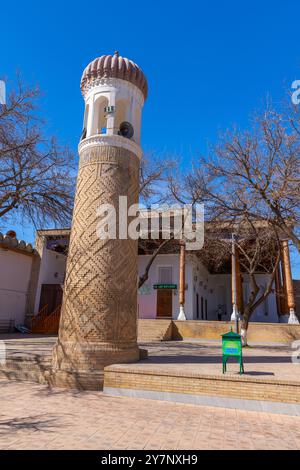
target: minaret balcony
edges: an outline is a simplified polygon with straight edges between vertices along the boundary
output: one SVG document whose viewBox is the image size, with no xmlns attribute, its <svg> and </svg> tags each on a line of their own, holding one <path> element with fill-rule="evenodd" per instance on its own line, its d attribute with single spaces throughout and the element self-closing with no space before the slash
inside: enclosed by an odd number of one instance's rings
<svg viewBox="0 0 300 470">
<path fill-rule="evenodd" d="M 132 152 L 140 158 L 141 158 L 142 154 L 142 150 L 140 146 L 134 141 L 119 135 L 115 134 L 95 134 L 97 135 L 90 136 L 81 140 L 78 146 L 79 154 L 87 148 L 91 148 L 97 146 L 110 146 L 123 148 L 128 150 Z"/>
</svg>

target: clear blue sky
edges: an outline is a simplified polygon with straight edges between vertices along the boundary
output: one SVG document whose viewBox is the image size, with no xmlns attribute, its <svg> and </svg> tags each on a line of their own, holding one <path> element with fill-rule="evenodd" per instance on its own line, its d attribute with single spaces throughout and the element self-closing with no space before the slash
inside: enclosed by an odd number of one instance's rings
<svg viewBox="0 0 300 470">
<path fill-rule="evenodd" d="M 143 115 L 142 143 L 145 150 L 182 155 L 184 165 L 188 165 L 191 157 L 206 151 L 208 142 L 214 142 L 218 132 L 234 124 L 245 126 L 252 111 L 260 107 L 268 94 L 276 101 L 280 99 L 293 80 L 300 79 L 300 0 L 254 0 L 176 1 L 164 0 L 147 2 L 139 1 L 93 1 L 84 2 L 64 1 L 27 1 L 1 2 L 0 12 L 1 24 L 0 75 L 12 79 L 18 68 L 28 83 L 38 83 L 44 94 L 42 109 L 52 133 L 76 150 L 82 127 L 83 102 L 79 87 L 81 74 L 85 66 L 95 57 L 119 50 L 121 55 L 131 58 L 142 67 L 149 81 L 149 95 Z M 18 229 L 18 235 L 33 240 L 33 229 Z M 294 259 L 295 275 L 300 279 L 300 263 Z"/>
</svg>

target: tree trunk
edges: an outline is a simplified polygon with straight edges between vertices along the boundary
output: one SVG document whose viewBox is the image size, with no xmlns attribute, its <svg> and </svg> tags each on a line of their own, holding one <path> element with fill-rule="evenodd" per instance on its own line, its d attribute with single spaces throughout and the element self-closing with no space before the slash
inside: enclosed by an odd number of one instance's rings
<svg viewBox="0 0 300 470">
<path fill-rule="evenodd" d="M 242 346 L 247 346 L 248 344 L 247 340 L 248 340 L 247 336 L 247 332 L 249 324 L 249 321 L 251 313 L 249 308 L 247 306 L 244 310 L 244 314 L 241 321 L 241 330 Z"/>
</svg>

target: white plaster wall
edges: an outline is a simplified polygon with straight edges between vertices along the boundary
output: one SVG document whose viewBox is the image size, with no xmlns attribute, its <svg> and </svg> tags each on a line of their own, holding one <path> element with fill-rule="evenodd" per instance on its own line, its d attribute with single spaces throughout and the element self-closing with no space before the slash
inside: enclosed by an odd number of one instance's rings
<svg viewBox="0 0 300 470">
<path fill-rule="evenodd" d="M 6 251 L 0 250 L 0 320 L 6 320 L 11 319 L 15 321 L 15 324 L 23 324 L 25 318 L 27 298 L 31 272 L 32 262 L 33 258 L 24 254 L 8 250 Z"/>
<path fill-rule="evenodd" d="M 157 291 L 153 289 L 153 286 L 159 282 L 159 266 L 171 266 L 173 278 L 172 283 L 176 284 L 179 288 L 179 255 L 175 254 L 171 254 L 169 255 L 158 255 L 151 266 L 149 274 L 149 278 L 139 292 L 138 297 L 138 310 L 140 318 L 156 318 L 157 306 Z M 173 302 L 172 306 L 173 318 L 177 317 L 179 310 L 179 296 L 178 291 L 173 291 Z M 151 256 L 139 256 L 138 266 L 139 276 L 143 274 L 146 266 Z M 140 294 L 142 290 L 143 294 Z"/>
<path fill-rule="evenodd" d="M 232 311 L 231 288 L 231 274 L 219 275 L 211 275 L 201 263 L 196 256 L 188 255 L 189 262 L 192 267 L 192 274 L 186 279 L 189 284 L 190 294 L 192 291 L 192 299 L 187 297 L 187 302 L 186 311 L 188 319 L 197 319 L 201 320 L 201 296 L 203 300 L 204 321 L 205 319 L 205 300 L 207 300 L 208 308 L 208 314 L 207 319 L 213 321 L 217 321 L 218 317 L 219 305 L 222 305 L 224 314 L 222 316 L 222 321 L 230 321 Z M 257 309 L 251 317 L 251 321 L 256 322 L 268 322 L 277 323 L 278 321 L 275 293 L 271 293 L 265 301 Z M 263 274 L 256 275 L 257 281 L 263 291 L 269 280 L 269 275 Z M 245 301 L 249 290 L 248 277 L 244 275 L 243 292 Z M 199 317 L 197 318 L 197 292 L 199 297 Z M 193 286 L 190 288 L 190 283 Z"/>
<path fill-rule="evenodd" d="M 207 320 L 217 320 L 218 304 L 226 304 L 225 310 L 227 315 L 222 318 L 224 320 L 228 319 L 228 311 L 230 299 L 230 295 L 228 296 L 228 280 L 226 275 L 211 275 L 195 255 L 193 257 L 193 274 L 192 278 L 193 288 L 193 309 L 192 318 L 195 319 L 202 320 L 201 302 L 201 298 L 203 298 L 203 320 L 206 320 L 205 311 L 205 301 L 207 301 Z M 199 314 L 197 319 L 197 293 L 199 300 Z M 221 289 L 221 297 L 220 294 L 219 289 Z"/>
<path fill-rule="evenodd" d="M 39 309 L 41 290 L 42 284 L 59 284 L 63 285 L 64 283 L 66 268 L 67 257 L 65 255 L 57 253 L 44 247 L 42 252 L 40 268 L 35 301 L 35 306 L 34 313 L 37 314 Z"/>
<path fill-rule="evenodd" d="M 218 320 L 219 305 L 221 305 L 223 310 L 222 321 L 229 321 L 231 316 L 232 311 L 231 294 L 231 275 L 224 275 L 209 275 L 209 288 L 210 300 L 208 312 L 209 312 L 209 320 Z"/>
<path fill-rule="evenodd" d="M 191 320 L 194 319 L 194 309 L 193 302 L 194 292 L 193 288 L 194 284 L 193 282 L 194 268 L 190 258 L 186 258 L 185 277 L 186 284 L 185 299 L 185 315 L 187 320 Z M 178 305 L 175 317 L 173 312 L 173 318 L 176 320 L 179 312 L 179 302 L 178 300 Z M 179 275 L 179 254 L 178 256 L 178 277 Z"/>
<path fill-rule="evenodd" d="M 172 309 L 173 319 L 177 319 L 179 312 L 179 254 L 171 254 L 167 255 L 158 255 L 150 269 L 149 278 L 140 291 L 144 292 L 138 294 L 138 310 L 140 318 L 156 318 L 157 308 L 157 291 L 153 289 L 153 285 L 159 283 L 159 267 L 166 266 L 172 267 L 172 283 L 177 284 L 178 289 L 173 291 L 173 298 Z M 192 320 L 194 318 L 193 313 L 193 266 L 189 259 L 186 260 L 186 283 L 187 289 L 185 295 L 185 313 L 188 320 Z M 139 276 L 143 274 L 146 266 L 151 256 L 139 256 L 139 263 L 138 261 Z"/>
<path fill-rule="evenodd" d="M 201 263 L 195 255 L 188 254 L 186 260 L 186 280 L 187 288 L 186 293 L 185 312 L 188 320 L 197 319 L 196 293 L 199 297 L 199 320 L 201 320 L 201 297 L 203 297 L 204 312 L 205 316 L 205 299 L 207 299 L 208 307 L 208 320 L 218 320 L 218 304 L 225 305 L 226 315 L 222 315 L 222 320 L 229 321 L 232 313 L 231 292 L 231 275 L 211 275 Z M 140 318 L 156 318 L 157 304 L 157 291 L 153 289 L 153 285 L 159 283 L 159 266 L 171 266 L 173 275 L 172 282 L 179 287 L 179 254 L 171 254 L 169 255 L 158 255 L 150 269 L 149 278 L 142 288 L 142 293 L 138 293 L 138 310 Z M 38 313 L 41 289 L 41 284 L 64 284 L 67 256 L 43 248 L 35 305 L 35 313 Z M 253 315 L 250 321 L 267 322 L 278 322 L 275 293 L 271 293 L 265 304 L 261 305 Z M 173 318 L 177 319 L 179 311 L 179 290 L 173 292 Z M 150 257 L 140 255 L 138 262 L 139 277 L 143 273 Z M 260 285 L 265 285 L 268 280 L 268 275 L 256 275 Z M 247 279 L 244 275 L 244 296 L 247 296 Z"/>
</svg>

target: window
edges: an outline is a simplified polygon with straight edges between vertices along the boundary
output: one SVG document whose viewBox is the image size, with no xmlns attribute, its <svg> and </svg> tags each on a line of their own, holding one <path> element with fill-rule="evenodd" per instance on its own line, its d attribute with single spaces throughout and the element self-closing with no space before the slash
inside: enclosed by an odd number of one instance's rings
<svg viewBox="0 0 300 470">
<path fill-rule="evenodd" d="M 159 267 L 159 283 L 162 284 L 172 284 L 172 267 Z"/>
</svg>

